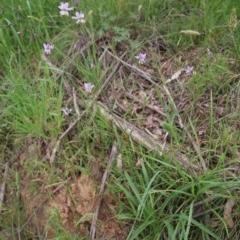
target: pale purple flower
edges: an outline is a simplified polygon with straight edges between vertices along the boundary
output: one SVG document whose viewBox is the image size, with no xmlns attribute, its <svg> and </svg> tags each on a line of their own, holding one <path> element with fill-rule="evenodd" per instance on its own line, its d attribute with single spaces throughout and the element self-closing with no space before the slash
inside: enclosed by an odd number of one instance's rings
<svg viewBox="0 0 240 240">
<path fill-rule="evenodd" d="M 44 50 L 44 51 L 46 54 L 50 54 L 53 49 L 54 49 L 54 45 L 49 43 L 45 43 L 43 44 Z"/>
<path fill-rule="evenodd" d="M 193 66 L 189 66 L 184 69 L 185 73 L 189 74 L 193 72 L 194 68 Z"/>
<path fill-rule="evenodd" d="M 61 16 L 66 15 L 68 16 L 69 15 L 69 11 L 73 10 L 74 8 L 73 7 L 69 7 L 69 3 L 67 2 L 61 2 L 59 6 L 58 7 L 60 10 L 60 14 Z"/>
<path fill-rule="evenodd" d="M 146 54 L 145 52 L 145 54 L 141 53 L 140 53 L 136 56 L 134 57 L 138 60 L 139 64 L 143 64 L 145 62 Z"/>
<path fill-rule="evenodd" d="M 92 89 L 93 88 L 96 86 L 90 83 L 84 83 L 84 88 L 86 92 L 91 93 Z"/>
<path fill-rule="evenodd" d="M 72 17 L 72 19 L 76 20 L 77 25 L 79 23 L 85 23 L 84 15 L 85 14 L 81 12 L 77 12 L 76 11 L 75 16 Z"/>
<path fill-rule="evenodd" d="M 72 113 L 72 109 L 70 107 L 70 109 L 66 107 L 61 109 L 65 116 L 66 115 L 67 116 Z"/>
</svg>

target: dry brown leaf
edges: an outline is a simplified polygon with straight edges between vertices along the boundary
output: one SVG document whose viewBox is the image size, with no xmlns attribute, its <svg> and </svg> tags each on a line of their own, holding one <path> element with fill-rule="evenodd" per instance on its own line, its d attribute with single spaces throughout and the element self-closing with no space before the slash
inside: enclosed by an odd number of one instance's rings
<svg viewBox="0 0 240 240">
<path fill-rule="evenodd" d="M 138 160 L 135 166 L 139 168 L 142 164 L 143 163 L 143 159 L 142 158 L 138 158 Z"/>
<path fill-rule="evenodd" d="M 224 210 L 224 219 L 229 227 L 229 228 L 233 228 L 234 226 L 234 222 L 231 215 L 232 211 L 233 208 L 235 203 L 234 202 L 232 199 L 228 199 L 225 205 Z"/>
<path fill-rule="evenodd" d="M 167 83 L 172 82 L 170 81 L 174 80 L 178 79 L 180 75 L 181 75 L 184 70 L 184 68 L 183 68 L 179 70 L 172 75 L 171 78 L 170 78 L 165 82 Z"/>
</svg>

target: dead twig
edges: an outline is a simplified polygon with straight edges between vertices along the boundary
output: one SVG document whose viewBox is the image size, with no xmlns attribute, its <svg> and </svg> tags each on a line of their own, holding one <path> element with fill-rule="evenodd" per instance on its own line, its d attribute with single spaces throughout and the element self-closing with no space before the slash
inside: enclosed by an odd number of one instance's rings
<svg viewBox="0 0 240 240">
<path fill-rule="evenodd" d="M 149 135 L 140 129 L 139 129 L 119 116 L 113 113 L 110 113 L 106 106 L 99 102 L 95 105 L 100 111 L 103 116 L 110 122 L 111 122 L 116 125 L 119 129 L 125 132 L 131 136 L 133 140 L 134 140 L 150 150 L 155 151 L 161 156 L 162 154 L 162 146 L 154 140 L 153 139 L 149 137 Z"/>
<path fill-rule="evenodd" d="M 50 164 L 54 164 L 53 163 L 55 160 L 56 154 L 59 148 L 62 141 L 65 137 L 74 127 L 81 118 L 82 117 L 86 114 L 86 110 L 81 113 L 83 114 L 78 115 L 77 118 L 74 119 L 70 124 L 66 131 L 62 133 L 60 137 L 58 139 L 52 151 L 50 158 Z"/>
<path fill-rule="evenodd" d="M 153 81 L 151 76 L 147 73 L 142 70 L 136 66 L 134 65 L 132 65 L 124 61 L 120 58 L 115 55 L 108 50 L 106 50 L 107 53 L 118 61 L 120 62 L 126 67 L 136 72 L 142 77 L 147 80 L 155 86 L 159 88 L 160 90 L 161 88 L 161 86 L 154 81 Z"/>
<path fill-rule="evenodd" d="M 163 152 L 163 148 L 165 148 L 165 152 L 168 153 L 172 153 L 178 161 L 181 166 L 186 169 L 192 168 L 194 171 L 199 172 L 199 166 L 193 163 L 191 163 L 185 155 L 177 152 L 177 151 L 172 150 L 167 146 L 165 144 L 161 144 L 147 134 L 147 133 L 136 127 L 132 124 L 123 119 L 119 116 L 113 113 L 110 113 L 106 106 L 99 102 L 94 106 L 98 108 L 101 113 L 105 118 L 107 120 L 112 123 L 119 129 L 126 133 L 136 142 L 145 147 L 149 150 L 156 153 L 160 156 L 161 156 Z"/>
<path fill-rule="evenodd" d="M 80 119 L 87 114 L 88 110 L 92 108 L 94 104 L 104 89 L 109 83 L 112 78 L 116 72 L 120 64 L 121 63 L 117 63 L 111 73 L 104 82 L 101 87 L 94 96 L 87 107 L 85 106 L 83 107 L 86 107 L 86 110 L 85 110 L 80 114 L 77 113 L 77 117 L 72 121 L 66 131 L 62 133 L 60 137 L 58 139 L 52 151 L 52 153 L 50 157 L 50 164 L 54 164 L 53 163 L 55 160 L 56 154 L 60 146 L 62 141 L 65 137 L 76 125 Z M 79 103 L 81 104 L 80 101 Z"/>
<path fill-rule="evenodd" d="M 6 186 L 6 182 L 8 174 L 9 168 L 9 163 L 7 163 L 9 162 L 5 163 L 4 171 L 3 180 L 0 191 L 0 214 L 1 216 L 2 209 L 4 198 Z"/>
<path fill-rule="evenodd" d="M 99 192 L 99 196 L 96 208 L 93 217 L 90 232 L 91 239 L 94 240 L 96 235 L 96 228 L 98 216 L 101 205 L 102 199 L 103 199 L 103 195 L 106 183 L 106 182 L 108 178 L 109 173 L 115 159 L 116 159 L 118 152 L 117 146 L 116 142 L 114 142 L 112 147 L 110 156 L 107 167 L 103 175 L 101 184 Z"/>
</svg>

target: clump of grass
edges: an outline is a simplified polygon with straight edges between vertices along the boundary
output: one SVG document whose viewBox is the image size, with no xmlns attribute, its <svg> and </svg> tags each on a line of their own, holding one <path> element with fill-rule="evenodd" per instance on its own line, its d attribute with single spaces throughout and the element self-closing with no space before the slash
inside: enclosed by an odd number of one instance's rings
<svg viewBox="0 0 240 240">
<path fill-rule="evenodd" d="M 15 129 L 16 133 L 30 135 L 33 137 L 53 137 L 57 135 L 61 126 L 62 121 L 61 110 L 60 112 L 62 101 L 62 89 L 61 85 L 56 85 L 51 77 L 43 79 L 38 79 L 34 80 L 29 84 L 23 77 L 15 75 L 7 78 L 11 83 L 8 87 L 8 94 L 2 96 L 7 103 L 7 106 L 5 107 L 4 114 L 6 116 L 5 120 L 12 129 Z"/>
</svg>

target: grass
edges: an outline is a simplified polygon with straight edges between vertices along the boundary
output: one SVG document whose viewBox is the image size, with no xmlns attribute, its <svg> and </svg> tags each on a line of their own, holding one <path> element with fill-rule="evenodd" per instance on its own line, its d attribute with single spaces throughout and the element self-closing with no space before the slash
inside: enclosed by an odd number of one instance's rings
<svg viewBox="0 0 240 240">
<path fill-rule="evenodd" d="M 240 218 L 238 205 L 240 185 L 239 177 L 239 158 L 240 140 L 239 133 L 240 87 L 239 83 L 240 39 L 240 6 L 237 0 L 227 0 L 211 2 L 197 0 L 185 1 L 166 0 L 136 1 L 118 0 L 90 1 L 69 1 L 70 5 L 85 13 L 86 24 L 77 24 L 71 18 L 75 10 L 68 16 L 59 16 L 58 1 L 3 1 L 0 16 L 0 112 L 0 162 L 3 173 L 6 162 L 10 163 L 6 181 L 2 176 L 0 182 L 7 184 L 1 209 L 0 239 L 89 239 L 91 221 L 87 212 L 83 217 L 77 210 L 80 196 L 76 197 L 72 187 L 84 173 L 95 180 L 98 191 L 103 173 L 107 166 L 113 144 L 117 141 L 118 155 L 109 175 L 100 210 L 96 239 L 205 239 L 239 239 Z M 111 114 L 117 114 L 138 127 L 149 131 L 168 146 L 161 156 L 153 151 L 153 147 L 147 148 L 134 141 L 127 132 L 108 121 L 99 109 L 89 106 L 89 101 L 101 89 L 99 100 L 107 106 Z M 159 87 L 147 83 L 139 73 L 120 65 L 114 73 L 117 61 L 105 53 L 105 47 L 116 56 L 150 74 Z M 86 111 L 71 131 L 62 141 L 54 162 L 50 165 L 50 155 L 58 139 L 76 117 L 75 96 L 78 102 L 80 114 Z M 43 43 L 54 43 L 54 48 L 50 55 L 44 55 Z M 136 96 L 137 100 L 144 102 L 142 106 L 133 99 L 129 102 L 123 94 L 125 90 Z M 146 62 L 140 65 L 134 57 L 140 53 L 147 53 Z M 166 116 L 158 115 L 147 107 L 155 104 Z M 180 163 L 181 154 L 199 169 Z M 83 85 L 88 82 L 95 85 L 91 94 L 86 92 Z M 166 83 L 179 69 L 184 69 L 179 78 Z M 48 209 L 48 214 L 44 215 L 35 210 L 39 206 Z M 63 193 L 56 186 L 62 186 L 66 191 L 66 200 L 59 200 Z M 68 217 L 65 223 L 59 205 L 63 206 Z M 73 110 L 67 117 L 61 110 L 66 107 Z M 183 71 L 188 66 L 194 66 L 194 71 L 188 74 Z M 110 75 L 110 83 L 106 88 L 100 89 Z M 167 86 L 172 99 L 160 87 Z M 185 127 L 180 128 L 180 117 Z M 180 33 L 189 29 L 195 32 Z M 234 201 L 233 207 L 229 206 L 230 201 Z"/>
</svg>

